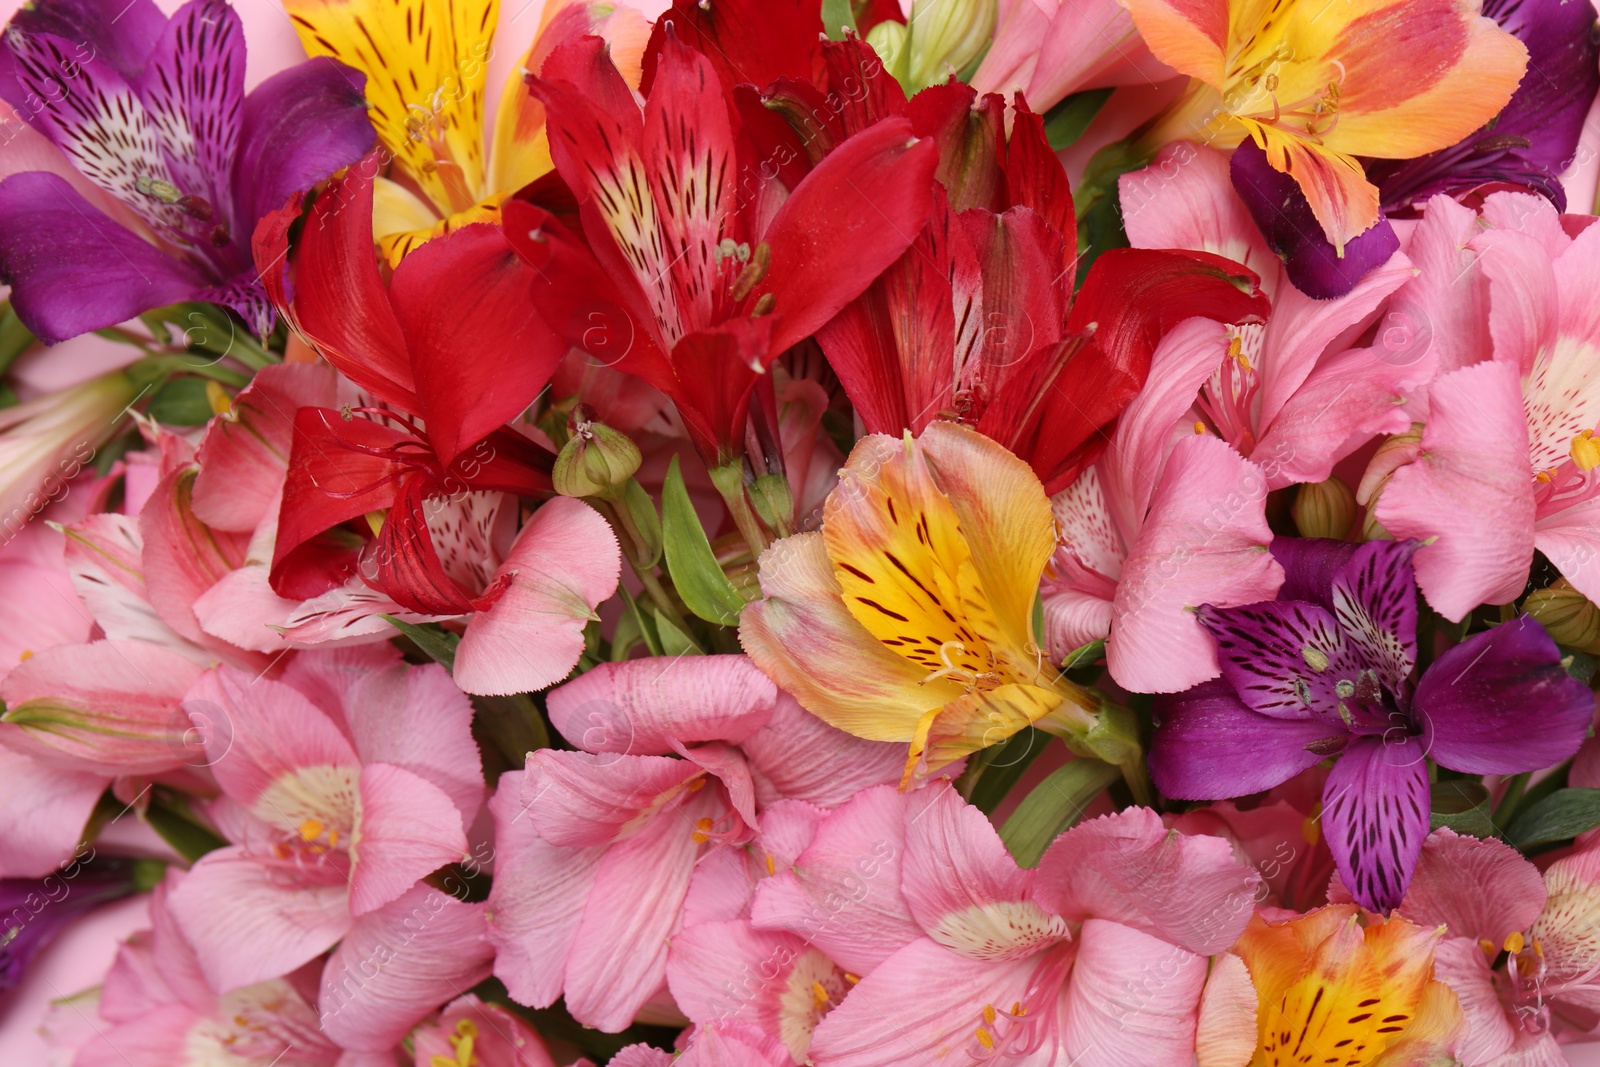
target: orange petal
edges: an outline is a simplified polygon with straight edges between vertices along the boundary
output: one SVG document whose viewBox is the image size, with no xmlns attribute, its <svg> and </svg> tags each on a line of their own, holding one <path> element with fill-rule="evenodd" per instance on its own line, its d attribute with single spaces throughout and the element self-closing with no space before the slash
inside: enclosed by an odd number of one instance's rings
<svg viewBox="0 0 1600 1067">
<path fill-rule="evenodd" d="M 1305 194 L 1326 238 L 1342 253 L 1343 245 L 1375 224 L 1379 217 L 1379 194 L 1377 188 L 1367 181 L 1362 167 L 1352 158 L 1276 127 L 1242 117 L 1238 120 L 1244 124 L 1257 144 L 1265 150 L 1270 164 L 1276 169 L 1292 176 Z"/>
<path fill-rule="evenodd" d="M 1123 0 L 1140 34 L 1156 58 L 1177 70 L 1218 88 L 1223 88 L 1226 74 L 1226 54 L 1229 31 L 1229 5 L 1227 0 Z"/>
</svg>

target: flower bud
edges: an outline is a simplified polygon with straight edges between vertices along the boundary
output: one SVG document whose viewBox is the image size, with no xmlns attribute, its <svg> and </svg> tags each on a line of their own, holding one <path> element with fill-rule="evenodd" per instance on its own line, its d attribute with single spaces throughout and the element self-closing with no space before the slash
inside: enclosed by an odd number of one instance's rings
<svg viewBox="0 0 1600 1067">
<path fill-rule="evenodd" d="M 916 0 L 908 20 L 910 52 L 906 65 L 908 94 L 944 81 L 952 74 L 959 73 L 981 55 L 993 36 L 998 10 L 997 0 Z"/>
<path fill-rule="evenodd" d="M 63 498 L 73 478 L 94 461 L 97 449 L 119 429 L 124 414 L 139 391 L 129 374 L 118 371 L 0 411 L 0 541 L 16 534 L 30 519 L 52 501 Z"/>
<path fill-rule="evenodd" d="M 1291 513 L 1301 536 L 1342 539 L 1348 534 L 1356 514 L 1355 494 L 1347 484 L 1336 476 L 1321 482 L 1300 485 Z"/>
<path fill-rule="evenodd" d="M 1542 624 L 1553 639 L 1564 646 L 1588 653 L 1600 653 L 1600 608 L 1576 589 L 1564 578 L 1560 578 L 1546 588 L 1531 593 L 1523 602 L 1523 611 Z"/>
<path fill-rule="evenodd" d="M 885 20 L 872 27 L 867 33 L 866 40 L 884 64 L 884 68 L 899 79 L 902 64 L 907 58 L 906 51 L 909 45 L 909 35 L 905 24 L 892 20 Z"/>
<path fill-rule="evenodd" d="M 1415 422 L 1408 431 L 1387 438 L 1372 457 L 1356 491 L 1355 500 L 1370 510 L 1375 506 L 1378 496 L 1396 469 L 1413 462 L 1420 453 L 1421 425 Z"/>
<path fill-rule="evenodd" d="M 562 448 L 554 466 L 552 478 L 556 491 L 562 495 L 574 497 L 609 496 L 621 490 L 641 465 L 642 456 L 638 446 L 625 435 L 599 422 L 584 421 L 578 423 L 572 436 Z"/>
</svg>

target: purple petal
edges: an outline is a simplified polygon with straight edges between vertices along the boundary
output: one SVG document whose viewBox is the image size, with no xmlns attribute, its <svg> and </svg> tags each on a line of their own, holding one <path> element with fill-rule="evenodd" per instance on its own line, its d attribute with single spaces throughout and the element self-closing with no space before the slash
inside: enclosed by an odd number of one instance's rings
<svg viewBox="0 0 1600 1067">
<path fill-rule="evenodd" d="M 1583 741 L 1594 713 L 1594 696 L 1586 686 L 1570 677 L 1561 664 L 1560 649 L 1536 620 L 1523 616 L 1463 641 L 1438 658 L 1419 681 L 1412 707 L 1423 727 L 1430 755 L 1442 766 L 1472 774 L 1510 774 L 1550 767 L 1574 754 Z"/>
<path fill-rule="evenodd" d="M 1365 664 L 1374 668 L 1391 693 L 1401 693 L 1417 658 L 1417 589 L 1410 560 L 1421 544 L 1410 539 L 1404 542 L 1376 541 L 1360 545 L 1334 577 L 1330 586 L 1334 611 L 1347 638 Z"/>
<path fill-rule="evenodd" d="M 252 269 L 247 269 L 223 284 L 210 287 L 197 294 L 197 298 L 226 306 L 237 313 L 258 337 L 266 337 L 272 330 L 276 320 L 276 313 L 257 272 Z"/>
<path fill-rule="evenodd" d="M 1157 724 L 1148 761 L 1153 781 L 1164 795 L 1179 799 L 1225 799 L 1247 795 L 1276 786 L 1311 767 L 1342 747 L 1346 739 L 1343 731 L 1320 720 L 1285 720 L 1259 715 L 1241 702 L 1231 688 L 1220 680 L 1205 683 L 1183 693 L 1155 697 L 1154 713 Z"/>
<path fill-rule="evenodd" d="M 1346 243 L 1342 258 L 1326 238 L 1307 200 L 1292 177 L 1271 167 L 1263 150 L 1247 139 L 1232 153 L 1231 174 L 1234 188 L 1250 211 L 1268 246 L 1285 261 L 1289 279 L 1300 291 L 1316 299 L 1332 299 L 1349 293 L 1368 272 L 1384 263 L 1399 249 L 1399 240 L 1386 218 Z"/>
<path fill-rule="evenodd" d="M 313 59 L 273 75 L 254 89 L 244 103 L 241 138 L 234 173 L 234 217 L 237 239 L 247 248 L 256 222 L 265 214 L 283 207 L 289 198 L 366 155 L 376 140 L 363 97 L 366 75 L 326 57 Z"/>
<path fill-rule="evenodd" d="M 164 141 L 166 163 L 173 183 L 183 193 L 205 203 L 191 202 L 193 211 L 220 217 L 226 210 L 229 179 L 238 142 L 246 55 L 242 23 L 237 13 L 223 0 L 190 0 L 169 20 L 144 72 L 135 85 L 150 121 Z M 217 245 L 225 239 L 213 238 L 210 243 Z"/>
<path fill-rule="evenodd" d="M 1399 733 L 1386 737 L 1361 737 L 1352 742 L 1335 764 L 1323 789 L 1323 829 L 1342 881 L 1356 902 L 1371 910 L 1386 912 L 1399 905 L 1412 878 L 1423 843 L 1429 832 L 1429 786 L 1424 745 L 1418 737 Z"/>
<path fill-rule="evenodd" d="M 1360 545 L 1328 538 L 1302 538 L 1276 537 L 1270 545 L 1271 554 L 1284 569 L 1285 581 L 1278 594 L 1280 599 L 1306 601 L 1333 609 L 1332 580 Z"/>
<path fill-rule="evenodd" d="M 79 334 L 119 323 L 151 308 L 193 298 L 207 282 L 194 266 L 169 256 L 116 223 L 88 203 L 60 176 L 42 172 L 25 172 L 0 181 L 0 280 L 12 286 L 11 300 L 20 318 L 40 339 L 52 344 Z"/>
<path fill-rule="evenodd" d="M 1380 187 L 1382 208 L 1387 212 L 1412 209 L 1436 193 L 1458 194 L 1495 182 L 1523 186 L 1543 195 L 1564 211 L 1567 198 L 1558 177 L 1574 159 L 1585 119 L 1600 86 L 1600 47 L 1594 32 L 1595 14 L 1591 7 L 1568 0 L 1485 0 L 1481 11 L 1523 42 L 1529 50 L 1529 73 L 1497 118 L 1456 145 L 1412 160 L 1378 162 L 1369 169 L 1369 179 Z"/>
<path fill-rule="evenodd" d="M 152 0 L 41 0 L 16 10 L 7 28 L 27 34 L 50 34 L 68 43 L 72 61 L 79 64 L 93 57 L 105 62 L 125 80 L 131 80 L 141 71 L 159 39 L 167 20 Z M 25 119 L 32 111 L 24 105 L 26 92 L 19 92 L 14 62 L 8 49 L 0 48 L 0 97 L 13 105 Z"/>
<path fill-rule="evenodd" d="M 1333 614 L 1319 605 L 1297 601 L 1273 601 L 1231 608 L 1200 607 L 1199 620 L 1216 641 L 1221 674 L 1244 704 L 1259 714 L 1286 719 L 1320 718 L 1340 732 L 1340 702 L 1352 696 L 1366 662 L 1351 647 Z"/>
</svg>

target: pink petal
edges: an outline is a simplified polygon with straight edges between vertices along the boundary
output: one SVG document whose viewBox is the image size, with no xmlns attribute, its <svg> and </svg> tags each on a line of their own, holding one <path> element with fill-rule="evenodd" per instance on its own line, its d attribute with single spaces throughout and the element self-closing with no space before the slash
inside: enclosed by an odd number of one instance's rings
<svg viewBox="0 0 1600 1067">
<path fill-rule="evenodd" d="M 1537 550 L 1545 555 L 1561 574 L 1589 600 L 1600 600 L 1600 498 L 1594 498 L 1561 510 L 1539 515 L 1535 523 L 1534 543 Z"/>
<path fill-rule="evenodd" d="M 985 1052 L 976 1035 L 979 1027 L 986 1027 L 985 1005 L 1001 1010 L 1030 1001 L 1030 986 L 1040 963 L 1035 958 L 980 962 L 921 938 L 896 953 L 855 986 L 843 1002 L 825 1017 L 812 1036 L 811 1057 L 817 1067 L 900 1067 L 915 1063 L 955 1064 L 973 1061 Z M 1021 1067 L 1045 1067 L 1056 1062 L 1052 1041 L 1035 1058 L 1008 1057 L 1005 1062 Z M 1046 989 L 1044 1003 L 1029 1014 L 1055 1011 L 1056 990 Z"/>
<path fill-rule="evenodd" d="M 1177 692 L 1218 675 L 1213 643 L 1190 609 L 1200 605 L 1231 606 L 1273 599 L 1284 574 L 1267 549 L 1272 535 L 1265 518 L 1266 483 L 1259 469 L 1213 436 L 1185 437 L 1171 452 L 1138 537 L 1130 551 L 1116 593 L 1107 656 L 1110 673 L 1121 686 L 1136 692 Z"/>
<path fill-rule="evenodd" d="M 1462 1062 L 1473 1064 L 1501 1063 L 1497 1058 L 1509 1050 L 1515 1041 L 1519 1029 L 1510 1018 L 1496 986 L 1496 980 L 1483 951 L 1467 931 L 1467 936 L 1448 936 L 1434 947 L 1434 978 L 1446 984 L 1456 996 L 1467 1024 L 1467 1032 L 1454 1050 Z"/>
<path fill-rule="evenodd" d="M 547 841 L 567 847 L 608 844 L 630 834 L 661 812 L 690 783 L 705 772 L 693 761 L 655 756 L 623 756 L 544 749 L 530 754 L 522 793 L 528 818 Z"/>
<path fill-rule="evenodd" d="M 377 763 L 366 765 L 361 772 L 359 816 L 351 844 L 350 914 L 360 917 L 398 898 L 426 875 L 467 855 L 468 846 L 459 811 L 450 797 L 431 782 L 398 766 Z"/>
<path fill-rule="evenodd" d="M 1526 931 L 1543 910 L 1546 896 L 1544 881 L 1537 868 L 1504 842 L 1458 835 L 1446 827 L 1433 831 L 1426 840 L 1410 884 L 1398 911 L 1406 918 L 1422 926 L 1448 925 L 1451 937 L 1486 939 L 1499 946 L 1513 932 Z"/>
<path fill-rule="evenodd" d="M 1158 815 L 1146 808 L 1132 808 L 1075 826 L 1052 844 L 1040 861 L 1035 896 L 1041 905 L 1073 922 L 1093 918 L 1115 921 L 1200 955 L 1211 955 L 1229 948 L 1243 931 L 1252 911 L 1259 875 L 1237 861 L 1228 842 L 1220 838 L 1182 835 L 1164 828 Z"/>
<path fill-rule="evenodd" d="M 164 621 L 150 604 L 143 574 L 143 540 L 135 517 L 106 513 L 97 513 L 67 527 L 64 557 L 73 586 L 108 639 L 141 640 L 193 656 L 195 650 Z"/>
<path fill-rule="evenodd" d="M 1489 282 L 1489 329 L 1496 360 L 1511 361 L 1524 376 L 1531 372 L 1538 354 L 1549 347 L 1556 334 L 1558 303 L 1556 272 L 1549 253 L 1535 236 L 1503 228 L 1482 233 L 1469 246 L 1480 254 L 1478 263 Z"/>
<path fill-rule="evenodd" d="M 547 704 L 552 725 L 572 744 L 589 752 L 666 755 L 675 751 L 672 740 L 684 745 L 711 741 L 742 742 L 769 719 L 778 694 L 776 686 L 743 654 L 686 657 L 655 657 L 600 665 L 548 693 Z"/>
<path fill-rule="evenodd" d="M 615 1033 L 625 1028 L 664 982 L 668 940 L 677 925 L 700 846 L 695 840 L 697 820 L 712 816 L 714 802 L 707 789 L 663 817 L 657 827 L 612 845 L 601 859 L 567 965 L 564 1001 L 575 1019 L 588 1026 Z"/>
<path fill-rule="evenodd" d="M 192 944 L 208 983 L 219 993 L 284 975 L 320 955 L 346 934 L 351 922 L 347 907 L 347 888 L 341 879 L 334 885 L 296 879 L 292 868 L 266 866 L 235 846 L 203 855 L 169 897 L 171 910 L 186 939 Z"/>
<path fill-rule="evenodd" d="M 486 1004 L 470 993 L 444 1006 L 437 1023 L 420 1026 L 413 1034 L 413 1060 L 421 1064 L 431 1064 L 434 1055 L 446 1060 L 455 1060 L 456 1050 L 449 1040 L 460 1022 L 469 1021 L 478 1028 L 473 1052 L 483 1064 L 495 1067 L 556 1067 L 538 1033 L 523 1019 L 502 1007 Z"/>
<path fill-rule="evenodd" d="M 1119 180 L 1119 193 L 1126 232 L 1134 248 L 1165 248 L 1206 251 L 1232 259 L 1254 270 L 1263 280 L 1263 290 L 1275 298 L 1281 286 L 1282 262 L 1268 249 L 1247 207 L 1234 192 L 1227 154 L 1211 147 L 1182 142 L 1164 147 L 1147 168 L 1124 175 Z"/>
<path fill-rule="evenodd" d="M 1257 1022 L 1258 996 L 1246 966 L 1240 957 L 1229 953 L 1215 957 L 1201 997 L 1198 1022 L 1195 1036 L 1197 1067 L 1239 1067 L 1250 1062 L 1259 1041 Z"/>
<path fill-rule="evenodd" d="M 354 767 L 359 761 L 350 743 L 330 719 L 293 687 L 273 679 L 257 678 L 226 665 L 205 674 L 190 688 L 184 704 L 191 716 L 202 713 L 223 726 L 206 731 L 206 758 L 224 793 L 249 808 L 272 783 L 305 768 L 324 766 Z"/>
<path fill-rule="evenodd" d="M 1186 1067 L 1193 1062 L 1200 1001 L 1209 961 L 1134 928 L 1099 919 L 1084 921 L 1079 937 L 1079 945 L 1062 1015 L 1061 1042 L 1068 1062 L 1084 1067 Z"/>
<path fill-rule="evenodd" d="M 420 1021 L 445 1002 L 490 976 L 493 950 L 486 936 L 483 904 L 468 904 L 429 886 L 416 886 L 394 901 L 356 921 L 324 967 L 319 1002 L 322 1030 L 342 1047 L 367 1052 L 388 1052 Z"/>
<path fill-rule="evenodd" d="M 73 1067 L 162 1067 L 183 1062 L 189 1051 L 189 1033 L 203 1020 L 189 1007 L 174 1002 L 155 1008 L 144 1017 L 94 1032 L 89 1041 L 80 1047 L 72 1061 Z"/>
<path fill-rule="evenodd" d="M 813 840 L 793 862 L 791 869 L 776 866 L 775 874 L 760 881 L 751 912 L 753 922 L 760 928 L 786 930 L 815 945 L 853 973 L 866 975 L 900 949 L 923 935 L 899 889 L 905 850 L 906 800 L 891 785 L 867 789 L 829 815 L 817 828 Z"/>
<path fill-rule="evenodd" d="M 475 614 L 458 648 L 454 670 L 455 680 L 467 693 L 498 695 L 541 690 L 567 676 L 583 651 L 583 628 L 594 615 L 594 608 L 615 592 L 621 565 L 620 549 L 606 520 L 578 499 L 559 497 L 541 506 L 522 530 L 495 577 L 509 576 L 511 582 L 490 610 Z"/>
<path fill-rule="evenodd" d="M 1488 327 L 1489 284 L 1478 264 L 1479 253 L 1468 246 L 1481 231 L 1476 212 L 1441 193 L 1428 200 L 1425 215 L 1405 249 L 1419 275 L 1397 293 L 1393 309 L 1408 319 L 1403 325 L 1426 331 L 1428 351 L 1422 354 L 1443 374 L 1488 359 L 1493 349 Z"/>
<path fill-rule="evenodd" d="M 779 691 L 769 720 L 740 744 L 755 777 L 756 797 L 764 807 L 782 798 L 807 801 L 825 808 L 836 807 L 870 786 L 899 782 L 904 769 L 906 750 L 902 744 L 867 740 L 849 735 L 809 713 L 789 694 Z"/>
<path fill-rule="evenodd" d="M 1517 365 L 1495 359 L 1435 378 L 1429 388 L 1429 413 L 1417 461 L 1396 470 L 1374 508 L 1378 520 L 1396 538 L 1435 539 L 1413 557 L 1417 581 L 1428 602 L 1447 619 L 1458 621 L 1480 603 L 1508 603 L 1520 594 L 1527 578 L 1533 551 L 1534 513 L 1526 420 Z"/>
<path fill-rule="evenodd" d="M 1043 910 L 1033 901 L 1034 871 L 1019 868 L 987 818 L 949 786 L 935 785 L 911 797 L 906 810 L 906 854 L 902 864 L 901 891 L 915 919 L 933 941 L 966 955 L 982 959 L 1010 959 L 1030 956 L 1070 935 L 1062 919 Z"/>
<path fill-rule="evenodd" d="M 202 670 L 192 661 L 163 649 L 134 642 L 102 641 L 46 649 L 14 668 L 0 685 L 0 697 L 7 708 L 0 730 L 0 743 L 52 765 L 110 777 L 156 773 L 182 765 L 189 756 L 182 739 L 190 723 L 180 704 Z"/>
<path fill-rule="evenodd" d="M 0 852 L 0 878 L 40 878 L 49 874 L 73 855 L 89 817 L 107 784 L 104 776 L 50 768 L 16 752 L 0 746 L 0 840 L 6 844 Z"/>
<path fill-rule="evenodd" d="M 562 848 L 539 838 L 522 799 L 525 771 L 504 773 L 489 804 L 495 823 L 495 874 L 487 904 L 488 937 L 496 949 L 494 972 L 518 1003 L 545 1008 L 561 995 L 568 955 L 578 930 L 604 847 Z"/>
<path fill-rule="evenodd" d="M 353 662 L 354 674 L 343 704 L 344 714 L 357 752 L 365 763 L 380 762 L 404 768 L 447 794 L 459 810 L 462 826 L 470 826 L 482 805 L 485 793 L 481 754 L 471 734 L 472 705 L 443 668 L 435 664 L 372 666 L 372 654 L 349 649 L 344 655 Z M 295 659 L 303 671 L 308 660 L 337 653 L 302 652 Z"/>
</svg>

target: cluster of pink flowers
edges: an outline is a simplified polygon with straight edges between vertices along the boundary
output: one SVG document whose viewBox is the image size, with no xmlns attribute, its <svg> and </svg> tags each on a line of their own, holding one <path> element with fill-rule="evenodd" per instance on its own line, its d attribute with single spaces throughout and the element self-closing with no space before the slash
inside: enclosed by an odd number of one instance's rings
<svg viewBox="0 0 1600 1067">
<path fill-rule="evenodd" d="M 1588 0 L 1177 3 L 1169 0 L 663 0 L 649 8 L 569 0 L 511 13 L 486 0 L 37 0 L 12 11 L 0 48 L 0 1060 L 77 1067 L 1288 1067 L 1550 1067 L 1600 1061 L 1600 438 L 1600 230 L 1594 213 L 1600 38 Z M 125 928 L 72 963 L 75 936 L 117 909 Z M 264 71 L 263 11 L 293 55 Z"/>
</svg>

